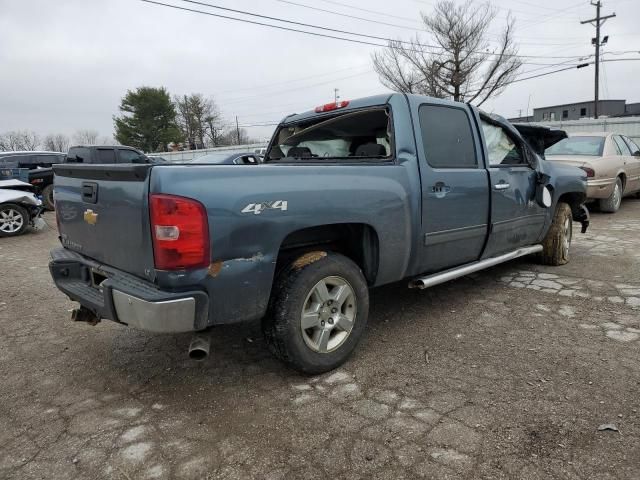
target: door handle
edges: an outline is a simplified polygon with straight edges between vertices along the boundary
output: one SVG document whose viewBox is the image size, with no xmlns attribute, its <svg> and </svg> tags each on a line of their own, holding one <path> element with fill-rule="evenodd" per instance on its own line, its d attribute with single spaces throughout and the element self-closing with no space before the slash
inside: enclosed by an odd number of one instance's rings
<svg viewBox="0 0 640 480">
<path fill-rule="evenodd" d="M 497 190 L 504 190 L 509 188 L 511 186 L 507 183 L 499 183 L 493 186 Z"/>
</svg>

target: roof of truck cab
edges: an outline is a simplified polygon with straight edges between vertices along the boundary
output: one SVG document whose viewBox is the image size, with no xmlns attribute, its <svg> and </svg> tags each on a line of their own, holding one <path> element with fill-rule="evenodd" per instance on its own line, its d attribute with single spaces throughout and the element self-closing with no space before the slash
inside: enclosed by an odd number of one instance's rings
<svg viewBox="0 0 640 480">
<path fill-rule="evenodd" d="M 327 112 L 323 112 L 319 113 L 315 112 L 315 108 L 305 112 L 292 114 L 284 118 L 281 123 L 285 124 L 298 122 L 298 121 L 315 117 L 335 115 L 337 113 L 342 113 L 357 109 L 382 105 L 386 104 L 393 95 L 403 95 L 398 93 L 387 93 L 350 100 L 345 100 L 349 102 L 348 106 L 340 109 Z M 322 106 L 323 104 L 318 105 Z"/>
</svg>

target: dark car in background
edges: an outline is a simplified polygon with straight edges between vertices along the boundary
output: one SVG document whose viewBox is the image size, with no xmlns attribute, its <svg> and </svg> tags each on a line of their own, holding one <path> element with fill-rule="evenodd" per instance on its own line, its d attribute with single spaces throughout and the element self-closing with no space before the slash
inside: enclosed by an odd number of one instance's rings
<svg viewBox="0 0 640 480">
<path fill-rule="evenodd" d="M 141 164 L 157 163 L 135 148 L 126 146 L 113 146 L 80 145 L 70 147 L 68 153 L 60 158 L 56 163 L 111 164 L 130 164 L 134 163 Z M 34 169 L 29 172 L 29 182 L 36 188 L 36 192 L 42 196 L 43 204 L 47 210 L 54 210 L 53 189 L 54 172 L 50 164 L 47 168 L 40 168 Z"/>
</svg>

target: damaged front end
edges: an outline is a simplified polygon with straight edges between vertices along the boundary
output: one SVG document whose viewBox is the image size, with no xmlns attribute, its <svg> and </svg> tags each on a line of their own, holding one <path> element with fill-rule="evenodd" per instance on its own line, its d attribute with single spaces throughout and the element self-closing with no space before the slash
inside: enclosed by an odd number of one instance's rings
<svg viewBox="0 0 640 480">
<path fill-rule="evenodd" d="M 0 236 L 14 236 L 24 233 L 28 227 L 37 230 L 44 228 L 45 223 L 41 216 L 43 209 L 42 201 L 31 191 L 33 187 L 28 183 L 15 179 L 13 180 L 0 180 Z"/>
</svg>

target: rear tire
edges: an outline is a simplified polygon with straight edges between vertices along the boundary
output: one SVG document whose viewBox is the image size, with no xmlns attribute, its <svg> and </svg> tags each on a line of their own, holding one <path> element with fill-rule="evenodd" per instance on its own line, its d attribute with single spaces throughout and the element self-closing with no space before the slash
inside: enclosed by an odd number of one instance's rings
<svg viewBox="0 0 640 480">
<path fill-rule="evenodd" d="M 608 198 L 599 200 L 599 206 L 601 211 L 607 213 L 613 213 L 617 212 L 620 207 L 622 199 L 623 193 L 623 188 L 622 179 L 618 177 L 614 186 L 614 189 L 612 193 Z"/>
<path fill-rule="evenodd" d="M 368 316 L 369 302 L 367 283 L 359 267 L 347 257 L 336 253 L 317 251 L 303 255 L 286 268 L 278 277 L 273 289 L 268 314 L 263 321 L 263 332 L 271 352 L 278 358 L 296 370 L 309 374 L 318 374 L 337 368 L 348 358 L 358 342 L 365 328 Z"/>
<path fill-rule="evenodd" d="M 556 266 L 567 264 L 569 260 L 569 253 L 572 236 L 572 212 L 570 206 L 565 203 L 558 203 L 553 218 L 552 224 L 543 241 L 543 251 L 538 255 L 542 264 Z"/>
<path fill-rule="evenodd" d="M 24 233 L 29 225 L 29 215 L 26 209 L 19 205 L 10 203 L 0 205 L 0 237 L 7 237 L 20 235 Z"/>
<path fill-rule="evenodd" d="M 53 195 L 53 184 L 46 186 L 42 191 L 42 197 L 43 205 L 47 211 L 52 211 L 55 209 Z"/>
</svg>

